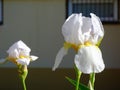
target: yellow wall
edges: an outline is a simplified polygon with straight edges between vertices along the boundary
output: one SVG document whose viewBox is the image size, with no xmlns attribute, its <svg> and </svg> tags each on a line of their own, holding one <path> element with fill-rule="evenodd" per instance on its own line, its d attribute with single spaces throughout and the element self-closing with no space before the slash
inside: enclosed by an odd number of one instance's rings
<svg viewBox="0 0 120 90">
<path fill-rule="evenodd" d="M 65 0 L 4 0 L 4 25 L 0 27 L 0 57 L 4 57 L 7 56 L 6 51 L 9 47 L 11 45 L 15 42 L 21 39 L 22 40 L 32 49 L 31 55 L 32 54 L 36 55 L 40 57 L 38 61 L 31 63 L 30 66 L 37 67 L 52 67 L 54 63 L 54 61 L 56 54 L 62 45 L 63 41 L 64 43 L 63 37 L 61 33 L 61 27 L 65 20 Z M 114 25 L 110 24 L 112 25 L 104 25 L 105 31 L 105 36 L 103 41 L 101 45 L 102 53 L 103 51 L 103 57 L 107 68 L 120 68 L 119 52 L 120 50 L 119 45 L 120 47 L 120 25 Z M 65 67 L 69 67 L 73 66 L 74 52 L 71 50 L 67 56 L 64 59 L 61 65 Z M 9 63 L 3 66 L 7 67 L 11 66 L 10 67 L 14 66 L 13 64 Z"/>
</svg>

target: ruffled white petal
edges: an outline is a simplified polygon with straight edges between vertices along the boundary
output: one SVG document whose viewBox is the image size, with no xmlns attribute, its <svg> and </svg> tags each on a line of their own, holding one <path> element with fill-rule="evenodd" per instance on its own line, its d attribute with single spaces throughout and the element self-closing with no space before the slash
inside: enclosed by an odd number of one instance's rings
<svg viewBox="0 0 120 90">
<path fill-rule="evenodd" d="M 104 70 L 105 66 L 103 61 L 102 54 L 100 50 L 100 49 L 95 46 L 87 46 L 80 48 L 77 55 L 75 56 L 75 60 L 74 60 L 76 65 L 79 70 L 86 74 L 89 74 L 95 72 L 93 73 L 98 73 Z"/>
<path fill-rule="evenodd" d="M 23 41 L 19 40 L 19 41 L 15 43 L 9 48 L 7 52 L 9 55 L 10 56 L 14 57 L 23 56 L 29 56 L 31 50 L 26 44 L 25 45 Z"/>
<path fill-rule="evenodd" d="M 104 33 L 104 31 L 103 26 L 99 18 L 99 16 L 98 18 L 95 14 L 91 13 L 90 12 L 92 24 L 93 28 L 91 32 L 91 37 L 92 35 L 91 40 L 91 41 L 95 43 L 96 44 L 102 37 L 103 39 Z"/>
<path fill-rule="evenodd" d="M 52 69 L 54 71 L 57 67 L 58 69 L 58 67 L 62 60 L 65 55 L 67 54 L 68 50 L 69 49 L 65 49 L 63 46 L 59 51 L 56 57 L 55 62 L 55 63 Z"/>
<path fill-rule="evenodd" d="M 104 34 L 104 31 L 103 26 L 99 18 L 99 16 L 98 18 L 95 14 L 91 13 L 90 16 L 91 14 L 91 18 L 89 17 L 82 16 L 81 12 L 80 14 L 73 14 L 69 17 L 68 18 L 65 22 L 62 27 L 62 33 L 66 42 L 67 42 L 78 45 L 80 44 L 84 44 L 84 42 L 88 41 L 92 43 L 93 44 L 97 44 L 98 41 L 102 38 L 103 38 Z"/>
<path fill-rule="evenodd" d="M 83 39 L 81 30 L 82 20 L 82 14 L 73 14 L 69 17 L 68 18 L 65 22 L 62 27 L 62 33 L 65 39 L 65 41 L 73 44 L 78 44 L 83 43 Z"/>
<path fill-rule="evenodd" d="M 85 42 L 89 40 L 91 36 L 91 32 L 90 34 L 91 30 L 91 27 L 92 23 L 91 22 L 91 18 L 87 17 L 84 17 L 83 15 L 82 19 L 81 23 L 82 22 L 81 30 L 83 37 L 83 41 Z"/>
<path fill-rule="evenodd" d="M 38 59 L 39 57 L 32 55 L 30 57 L 31 61 L 34 61 Z"/>
<path fill-rule="evenodd" d="M 12 49 L 14 50 L 9 50 L 8 55 L 9 53 L 9 57 L 15 58 L 19 58 L 19 53 L 17 49 Z"/>
<path fill-rule="evenodd" d="M 30 59 L 28 58 L 23 58 L 21 59 L 17 59 L 16 61 L 20 64 L 25 65 L 29 65 L 30 61 Z"/>
<path fill-rule="evenodd" d="M 13 61 L 23 65 L 29 65 L 30 61 L 31 60 L 32 61 L 34 61 L 39 58 L 36 56 L 32 56 L 34 55 L 30 56 L 31 49 L 22 41 L 20 39 L 19 41 L 15 43 L 8 49 L 7 53 L 9 54 L 8 58 L 10 59 L 13 58 L 11 59 L 16 61 Z"/>
</svg>

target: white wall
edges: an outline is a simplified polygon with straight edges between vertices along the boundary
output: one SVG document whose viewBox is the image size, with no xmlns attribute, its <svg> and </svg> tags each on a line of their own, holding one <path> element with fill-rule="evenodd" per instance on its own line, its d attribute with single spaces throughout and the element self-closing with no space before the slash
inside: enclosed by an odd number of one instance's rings
<svg viewBox="0 0 120 90">
<path fill-rule="evenodd" d="M 39 56 L 39 60 L 34 62 L 29 65 L 32 67 L 52 67 L 54 63 L 55 56 L 58 51 L 62 46 L 64 41 L 61 32 L 61 27 L 65 20 L 65 0 L 4 0 L 4 25 L 0 26 L 0 58 L 5 57 L 7 56 L 6 51 L 13 43 L 21 39 L 22 40 L 29 46 L 32 50 L 31 54 Z M 119 55 L 120 47 L 119 49 L 120 43 L 120 25 L 104 25 L 105 29 L 105 36 L 101 45 L 101 49 L 103 53 L 103 57 L 107 68 L 120 68 L 120 59 Z M 64 59 L 60 66 L 65 67 L 72 67 L 73 65 L 74 54 L 75 54 L 73 50 L 70 50 L 69 53 Z M 6 64 L 1 67 L 12 67 L 15 65 L 11 63 Z"/>
</svg>

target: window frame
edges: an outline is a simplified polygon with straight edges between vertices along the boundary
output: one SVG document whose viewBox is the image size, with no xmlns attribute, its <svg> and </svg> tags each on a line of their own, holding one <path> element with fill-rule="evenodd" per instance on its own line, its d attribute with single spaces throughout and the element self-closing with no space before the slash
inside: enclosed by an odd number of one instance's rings
<svg viewBox="0 0 120 90">
<path fill-rule="evenodd" d="M 117 20 L 113 21 L 115 20 L 111 21 L 113 20 L 108 21 L 104 21 L 106 20 L 102 21 L 102 23 L 107 24 L 120 24 L 120 10 L 119 12 L 120 8 L 120 0 L 117 0 L 117 3 L 116 4 L 118 5 L 113 7 L 116 8 L 116 9 L 117 10 L 112 12 L 117 12 L 116 15 L 117 13 L 116 17 L 117 15 Z M 70 15 L 72 14 L 72 5 L 71 7 L 72 3 L 71 5 L 72 1 L 71 3 L 72 0 L 66 0 L 66 18 Z M 115 10 L 115 9 L 114 8 L 114 10 Z M 114 18 L 114 17 L 113 16 L 113 18 Z"/>
<path fill-rule="evenodd" d="M 0 0 L 0 25 L 3 25 L 3 0 Z"/>
</svg>

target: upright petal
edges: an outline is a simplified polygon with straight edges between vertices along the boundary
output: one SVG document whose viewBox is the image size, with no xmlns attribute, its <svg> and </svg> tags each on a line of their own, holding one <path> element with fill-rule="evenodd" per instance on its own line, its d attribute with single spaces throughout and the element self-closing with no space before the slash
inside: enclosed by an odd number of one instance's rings
<svg viewBox="0 0 120 90">
<path fill-rule="evenodd" d="M 22 41 L 20 40 L 14 44 L 17 48 L 19 48 L 23 50 L 27 50 L 25 51 L 30 52 L 32 50 Z"/>
<path fill-rule="evenodd" d="M 102 24 L 99 18 L 99 16 L 98 18 L 95 14 L 91 13 L 90 16 L 91 14 L 91 19 L 93 28 L 91 32 L 91 34 L 92 38 L 91 38 L 94 43 L 96 44 L 102 37 L 103 39 L 104 33 L 104 29 Z"/>
<path fill-rule="evenodd" d="M 75 63 L 78 69 L 84 73 L 89 74 L 95 72 L 93 73 L 98 73 L 104 70 L 105 67 L 102 56 L 100 49 L 96 46 L 83 46 L 85 47 L 81 47 L 81 49 L 79 49 L 78 53 L 75 57 Z"/>
<path fill-rule="evenodd" d="M 82 20 L 82 24 L 81 29 L 83 37 L 83 41 L 85 42 L 88 41 L 91 35 L 90 36 L 92 21 L 91 23 L 91 18 L 87 17 L 84 17 L 83 15 Z"/>
<path fill-rule="evenodd" d="M 17 49 L 12 49 L 8 51 L 9 57 L 14 58 L 19 58 L 19 53 Z"/>
<path fill-rule="evenodd" d="M 65 41 L 73 44 L 81 44 L 83 41 L 82 36 L 81 38 L 82 34 L 81 30 L 82 20 L 82 14 L 73 14 L 69 17 L 68 18 L 65 22 L 62 27 L 62 33 L 65 39 Z"/>
<path fill-rule="evenodd" d="M 7 52 L 9 55 L 10 56 L 14 57 L 25 56 L 29 56 L 29 54 L 31 50 L 25 43 L 24 45 L 24 42 L 20 40 L 19 41 L 13 44 L 7 51 Z"/>
<path fill-rule="evenodd" d="M 69 50 L 63 47 L 59 50 L 59 51 L 56 57 L 54 66 L 52 70 L 54 71 L 59 65 L 61 62 L 64 56 L 67 54 L 68 51 Z"/>
</svg>

